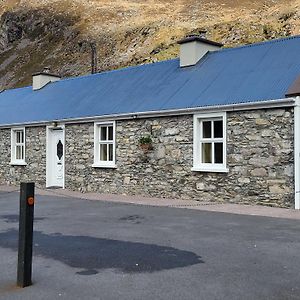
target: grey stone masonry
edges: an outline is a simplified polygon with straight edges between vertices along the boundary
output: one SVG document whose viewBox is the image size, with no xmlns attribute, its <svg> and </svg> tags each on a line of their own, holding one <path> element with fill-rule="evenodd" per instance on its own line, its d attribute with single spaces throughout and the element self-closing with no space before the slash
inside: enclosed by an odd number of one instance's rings
<svg viewBox="0 0 300 300">
<path fill-rule="evenodd" d="M 116 135 L 116 169 L 100 168 L 93 168 L 93 134 L 94 128 L 92 123 L 66 126 L 67 147 L 66 152 L 66 187 L 71 189 L 86 192 L 94 191 L 104 193 L 112 193 L 188 199 L 196 199 L 203 202 L 212 201 L 240 203 L 252 203 L 286 207 L 292 206 L 294 200 L 293 143 L 293 109 L 274 109 L 270 110 L 259 110 L 244 112 L 227 113 L 227 134 L 228 138 L 227 153 L 228 173 L 212 173 L 192 172 L 193 160 L 193 116 L 165 117 L 149 119 L 139 119 L 117 122 Z M 153 149 L 146 153 L 139 147 L 138 138 L 150 134 L 153 138 Z"/>
<path fill-rule="evenodd" d="M 294 199 L 293 128 L 293 108 L 275 109 L 232 112 L 227 113 L 227 161 L 228 173 L 193 172 L 193 115 L 144 119 L 136 119 L 116 122 L 116 168 L 92 168 L 94 157 L 94 123 L 69 124 L 65 125 L 65 187 L 72 190 L 79 190 L 83 192 L 115 193 L 120 194 L 189 199 L 195 199 L 203 202 L 216 201 L 221 202 L 261 204 L 285 207 L 293 207 Z M 1 146 L 0 151 L 0 184 L 17 184 L 21 181 L 33 180 L 41 187 L 45 187 L 46 175 L 46 127 L 26 127 L 26 158 L 27 166 L 10 166 L 10 129 L 0 129 Z M 139 137 L 151 134 L 153 142 L 153 149 L 145 153 L 139 146 Z"/>
<path fill-rule="evenodd" d="M 16 166 L 10 165 L 11 157 L 11 129 L 0 129 L 0 139 L 1 143 L 0 150 L 0 184 L 18 184 L 22 181 L 34 181 L 40 187 L 45 187 L 46 183 L 46 127 L 29 127 L 25 129 L 26 141 L 26 151 L 25 158 L 27 165 L 25 166 Z"/>
</svg>

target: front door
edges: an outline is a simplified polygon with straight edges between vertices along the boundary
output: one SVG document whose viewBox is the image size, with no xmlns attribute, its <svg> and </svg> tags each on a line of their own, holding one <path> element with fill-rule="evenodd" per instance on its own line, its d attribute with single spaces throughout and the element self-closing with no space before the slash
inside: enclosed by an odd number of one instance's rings
<svg viewBox="0 0 300 300">
<path fill-rule="evenodd" d="M 64 133 L 63 128 L 49 128 L 48 134 L 47 157 L 47 187 L 64 187 Z"/>
</svg>

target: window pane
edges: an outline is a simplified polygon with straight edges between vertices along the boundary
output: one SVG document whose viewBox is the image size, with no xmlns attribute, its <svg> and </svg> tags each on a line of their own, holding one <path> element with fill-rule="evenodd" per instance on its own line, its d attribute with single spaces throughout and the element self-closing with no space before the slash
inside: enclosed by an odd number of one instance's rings
<svg viewBox="0 0 300 300">
<path fill-rule="evenodd" d="M 222 164 L 223 162 L 223 143 L 216 143 L 214 144 L 215 154 L 215 163 Z"/>
<path fill-rule="evenodd" d="M 57 156 L 60 161 L 63 155 L 63 145 L 60 139 L 59 142 L 57 144 Z"/>
<path fill-rule="evenodd" d="M 20 159 L 20 146 L 16 146 L 16 159 Z"/>
<path fill-rule="evenodd" d="M 212 144 L 210 143 L 203 143 L 202 146 L 202 162 L 205 163 L 212 163 Z"/>
<path fill-rule="evenodd" d="M 109 161 L 113 161 L 113 144 L 109 144 L 108 147 L 109 145 Z"/>
<path fill-rule="evenodd" d="M 24 143 L 24 132 L 22 131 L 20 131 L 20 142 L 23 143 Z"/>
<path fill-rule="evenodd" d="M 107 161 L 107 144 L 101 144 L 100 147 L 100 161 Z"/>
<path fill-rule="evenodd" d="M 15 132 L 16 136 L 16 143 L 20 143 L 20 131 L 17 131 Z"/>
<path fill-rule="evenodd" d="M 16 146 L 16 159 L 19 160 L 23 159 L 23 146 Z"/>
<path fill-rule="evenodd" d="M 108 129 L 108 140 L 112 141 L 113 139 L 113 126 L 109 126 Z"/>
<path fill-rule="evenodd" d="M 211 121 L 203 121 L 203 138 L 211 138 Z"/>
<path fill-rule="evenodd" d="M 16 134 L 16 143 L 23 143 L 24 142 L 24 138 L 23 131 L 17 131 L 15 132 Z"/>
<path fill-rule="evenodd" d="M 23 161 L 24 157 L 24 146 L 21 146 L 21 158 Z"/>
<path fill-rule="evenodd" d="M 100 127 L 100 140 L 102 141 L 106 141 L 107 139 L 107 128 L 106 126 L 104 127 Z"/>
<path fill-rule="evenodd" d="M 222 138 L 223 136 L 223 121 L 221 120 L 217 120 L 219 121 L 214 121 L 214 137 L 217 138 Z"/>
</svg>

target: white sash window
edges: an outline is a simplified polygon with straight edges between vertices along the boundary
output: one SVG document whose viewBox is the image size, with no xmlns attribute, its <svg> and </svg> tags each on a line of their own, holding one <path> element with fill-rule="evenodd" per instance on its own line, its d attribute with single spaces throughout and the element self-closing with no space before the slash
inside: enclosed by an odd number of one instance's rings
<svg viewBox="0 0 300 300">
<path fill-rule="evenodd" d="M 102 122 L 100 123 L 95 123 L 94 126 L 94 162 L 93 167 L 115 167 L 115 122 Z"/>
<path fill-rule="evenodd" d="M 207 114 L 195 115 L 194 118 L 194 164 L 192 170 L 195 171 L 218 172 L 227 172 L 228 170 L 226 167 L 226 113 L 215 113 L 211 114 Z"/>
<path fill-rule="evenodd" d="M 11 131 L 11 164 L 16 165 L 26 165 L 25 158 L 25 148 L 26 144 L 25 137 L 25 128 L 13 128 Z"/>
</svg>

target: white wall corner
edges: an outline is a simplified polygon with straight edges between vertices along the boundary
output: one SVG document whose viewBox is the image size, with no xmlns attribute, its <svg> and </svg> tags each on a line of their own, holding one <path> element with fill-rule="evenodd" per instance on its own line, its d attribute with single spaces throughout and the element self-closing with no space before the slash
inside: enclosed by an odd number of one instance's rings
<svg viewBox="0 0 300 300">
<path fill-rule="evenodd" d="M 294 175 L 295 195 L 295 209 L 300 209 L 300 98 L 298 95 L 295 99 L 294 116 Z"/>
</svg>

